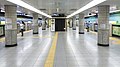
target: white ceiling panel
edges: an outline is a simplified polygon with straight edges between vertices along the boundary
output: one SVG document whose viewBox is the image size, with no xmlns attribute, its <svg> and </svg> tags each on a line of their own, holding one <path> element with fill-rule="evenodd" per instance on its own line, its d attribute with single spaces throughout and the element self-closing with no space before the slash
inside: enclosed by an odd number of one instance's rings
<svg viewBox="0 0 120 67">
<path fill-rule="evenodd" d="M 59 12 L 57 13 L 62 13 L 69 14 L 74 12 L 75 10 L 79 9 L 87 4 L 93 0 L 21 0 L 27 3 L 32 6 L 33 6 L 38 9 L 39 9 L 44 12 L 50 14 L 55 13 Z M 107 1 L 99 5 L 106 5 L 117 6 L 120 10 L 120 0 L 107 0 Z M 5 0 L 0 0 L 0 6 L 2 9 L 4 5 L 13 5 L 13 4 L 8 2 Z M 98 10 L 96 9 L 98 8 L 94 7 L 88 10 L 84 11 L 86 13 L 93 10 Z M 27 13 L 31 13 L 29 11 L 21 8 L 18 8 L 18 10 L 20 10 L 24 12 L 25 11 Z"/>
</svg>

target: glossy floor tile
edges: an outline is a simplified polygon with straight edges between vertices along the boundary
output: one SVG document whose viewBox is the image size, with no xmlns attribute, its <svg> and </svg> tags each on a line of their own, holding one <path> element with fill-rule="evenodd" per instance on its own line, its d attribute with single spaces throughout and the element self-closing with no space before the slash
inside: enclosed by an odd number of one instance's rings
<svg viewBox="0 0 120 67">
<path fill-rule="evenodd" d="M 33 36 L 32 31 L 25 33 L 24 32 L 24 37 L 20 37 L 22 36 L 18 35 L 18 46 L 16 47 L 5 48 L 4 46 L 4 42 L 2 43 L 1 44 L 0 49 L 1 47 L 0 52 L 0 67 L 44 67 L 44 63 L 46 59 L 48 53 L 51 46 L 52 40 L 53 40 L 54 32 L 50 32 L 49 30 L 45 31 L 41 31 L 41 30 L 40 28 L 39 34 L 34 35 Z"/>
<path fill-rule="evenodd" d="M 77 30 L 73 31 L 72 29 L 68 29 L 68 31 L 66 32 L 59 32 L 57 47 L 56 52 L 54 64 L 54 67 L 119 67 L 120 63 L 120 44 L 114 44 L 113 40 L 110 40 L 110 45 L 109 47 L 105 47 L 99 46 L 97 44 L 97 35 L 90 32 L 85 32 L 85 34 L 78 34 L 78 27 Z"/>
<path fill-rule="evenodd" d="M 120 44 L 116 44 L 115 41 L 110 39 L 110 45 L 109 47 L 105 47 L 99 46 L 97 44 L 97 34 L 95 34 L 91 32 L 85 32 L 85 34 L 78 34 L 78 27 L 77 30 L 73 30 L 68 28 L 68 31 L 66 32 L 58 32 L 58 37 L 56 46 L 56 50 L 54 59 L 54 63 L 53 67 L 120 67 Z M 18 35 L 18 46 L 16 47 L 5 48 L 4 46 L 4 42 L 0 42 L 0 67 L 44 67 L 45 62 L 49 52 L 52 45 L 53 40 L 54 38 L 55 32 L 50 32 L 50 30 L 49 29 L 42 31 L 40 27 L 39 32 L 39 34 L 33 35 L 31 31 L 24 33 L 24 37 L 20 37 L 22 36 Z"/>
</svg>

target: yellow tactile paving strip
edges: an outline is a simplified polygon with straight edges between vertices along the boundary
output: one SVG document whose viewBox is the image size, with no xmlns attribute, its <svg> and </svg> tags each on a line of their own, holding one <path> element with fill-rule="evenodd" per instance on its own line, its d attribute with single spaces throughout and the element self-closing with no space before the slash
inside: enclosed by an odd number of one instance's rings
<svg viewBox="0 0 120 67">
<path fill-rule="evenodd" d="M 16 37 L 19 38 L 55 38 L 51 36 L 33 36 L 31 37 Z"/>
<path fill-rule="evenodd" d="M 0 42 L 4 42 L 5 41 L 5 37 L 1 37 L 3 38 L 0 38 Z M 26 33 L 31 31 L 33 30 L 30 30 L 28 31 L 23 32 Z M 16 35 L 22 35 L 20 33 Z"/>
<path fill-rule="evenodd" d="M 19 38 L 55 38 L 52 36 L 34 36 L 32 37 L 16 37 Z M 0 37 L 0 42 L 4 42 L 5 41 L 5 37 L 1 38 Z"/>
<path fill-rule="evenodd" d="M 29 31 L 24 31 L 24 33 L 27 33 L 33 30 L 27 30 Z M 16 34 L 19 35 L 21 35 L 21 33 Z"/>
<path fill-rule="evenodd" d="M 113 40 L 113 42 L 111 43 L 116 44 L 120 44 L 120 39 L 113 37 L 109 37 L 110 40 Z M 92 33 L 97 34 L 97 32 L 89 31 Z"/>
<path fill-rule="evenodd" d="M 18 36 L 17 38 L 55 38 L 52 36 L 36 36 L 26 37 L 22 37 Z M 5 37 L 1 37 L 3 38 L 0 38 L 0 42 L 4 42 L 5 41 Z M 25 33 L 30 32 L 32 30 L 28 31 L 23 32 Z M 20 35 L 21 35 L 21 33 L 17 34 Z"/>
<path fill-rule="evenodd" d="M 56 46 L 58 37 L 58 32 L 56 32 L 56 33 L 53 40 L 52 45 L 48 54 L 48 56 L 45 62 L 44 67 L 53 67 L 55 54 L 56 50 Z"/>
<path fill-rule="evenodd" d="M 0 37 L 0 42 L 4 42 L 5 41 L 5 37 L 1 38 Z"/>
<path fill-rule="evenodd" d="M 114 41 L 111 43 L 116 44 L 120 44 L 120 39 L 112 37 L 109 37 L 111 38 L 109 39 Z"/>
</svg>

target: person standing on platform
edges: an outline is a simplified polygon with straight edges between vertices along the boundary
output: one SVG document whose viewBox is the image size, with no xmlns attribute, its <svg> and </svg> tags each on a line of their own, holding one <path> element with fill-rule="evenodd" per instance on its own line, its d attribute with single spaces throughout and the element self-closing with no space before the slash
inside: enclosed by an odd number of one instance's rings
<svg viewBox="0 0 120 67">
<path fill-rule="evenodd" d="M 89 32 L 89 23 L 87 23 L 87 32 Z"/>
<path fill-rule="evenodd" d="M 24 32 L 23 34 L 24 30 L 25 23 L 22 21 L 21 25 L 20 23 L 20 28 L 21 36 L 23 36 Z"/>
</svg>

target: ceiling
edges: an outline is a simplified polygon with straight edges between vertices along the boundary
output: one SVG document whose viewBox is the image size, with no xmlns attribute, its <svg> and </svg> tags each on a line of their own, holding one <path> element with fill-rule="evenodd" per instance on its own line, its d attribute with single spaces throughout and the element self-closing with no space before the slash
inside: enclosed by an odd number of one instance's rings
<svg viewBox="0 0 120 67">
<path fill-rule="evenodd" d="M 78 9 L 79 9 L 87 4 L 93 0 L 21 0 L 23 1 L 29 4 L 29 5 L 33 6 L 38 9 L 39 9 L 44 12 L 48 14 L 57 13 L 66 13 L 64 14 L 68 15 L 72 13 Z M 98 5 L 110 5 L 111 7 L 116 6 L 118 10 L 119 8 L 120 10 L 120 0 L 107 0 L 107 1 L 101 4 Z M 8 2 L 5 0 L 0 0 L 0 6 L 3 10 L 4 9 L 4 5 L 12 5 L 10 4 L 14 5 L 13 4 Z M 29 14 L 31 14 L 31 11 L 28 10 L 21 7 L 18 7 L 18 10 L 24 12 L 25 12 Z M 95 7 L 92 8 L 85 11 L 83 12 L 86 14 L 90 12 L 96 11 L 97 9 L 96 5 Z"/>
</svg>

